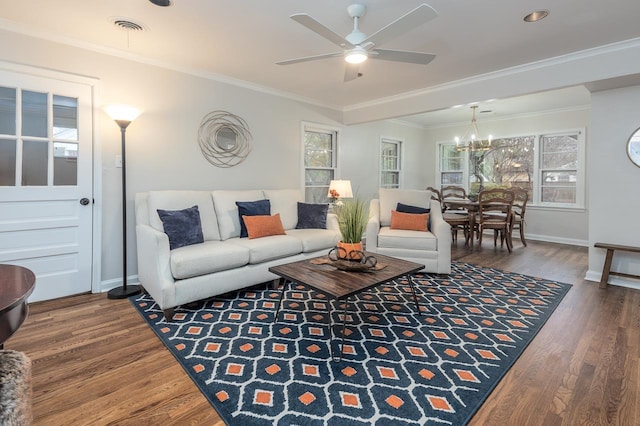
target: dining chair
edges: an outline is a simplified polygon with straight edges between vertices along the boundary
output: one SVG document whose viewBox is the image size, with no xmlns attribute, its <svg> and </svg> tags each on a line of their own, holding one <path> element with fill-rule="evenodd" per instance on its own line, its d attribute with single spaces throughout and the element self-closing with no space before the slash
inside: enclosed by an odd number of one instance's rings
<svg viewBox="0 0 640 426">
<path fill-rule="evenodd" d="M 444 209 L 443 205 L 442 204 L 442 197 L 441 192 L 437 189 L 433 187 L 430 186 L 426 188 L 426 190 L 431 192 L 432 194 L 431 199 L 436 200 L 441 203 L 441 208 Z"/>
<path fill-rule="evenodd" d="M 515 197 L 514 192 L 506 189 L 494 188 L 496 189 L 484 190 L 479 193 L 478 202 L 479 245 L 482 245 L 483 234 L 485 230 L 494 230 L 494 246 L 496 246 L 498 235 L 500 235 L 501 241 L 506 241 L 508 251 L 511 252 L 513 247 L 510 234 L 511 227 L 512 207 Z"/>
<path fill-rule="evenodd" d="M 452 231 L 452 242 L 457 242 L 457 233 L 459 229 L 463 230 L 465 237 L 465 245 L 469 244 L 469 240 L 473 241 L 473 233 L 470 232 L 470 223 L 469 212 L 466 208 L 456 205 L 448 204 L 446 199 L 467 199 L 467 195 L 465 189 L 461 187 L 453 185 L 441 187 L 441 195 L 442 199 L 441 203 L 443 207 L 443 218 L 450 224 Z"/>
<path fill-rule="evenodd" d="M 524 234 L 525 222 L 525 213 L 529 195 L 527 190 L 519 187 L 513 187 L 509 189 L 514 193 L 514 201 L 512 207 L 512 220 L 510 233 L 512 234 L 514 229 L 518 228 L 522 243 L 526 248 L 527 244 Z"/>
</svg>

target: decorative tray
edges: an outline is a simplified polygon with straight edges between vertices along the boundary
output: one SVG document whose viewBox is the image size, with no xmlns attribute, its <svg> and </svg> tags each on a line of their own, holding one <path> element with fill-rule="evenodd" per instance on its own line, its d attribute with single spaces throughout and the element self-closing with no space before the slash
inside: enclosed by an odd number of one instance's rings
<svg viewBox="0 0 640 426">
<path fill-rule="evenodd" d="M 318 265 L 326 264 L 334 267 L 340 270 L 352 272 L 373 272 L 384 269 L 387 265 L 386 264 L 378 263 L 373 265 L 356 261 L 346 260 L 332 260 L 327 257 L 323 257 L 310 260 L 310 263 Z"/>
</svg>

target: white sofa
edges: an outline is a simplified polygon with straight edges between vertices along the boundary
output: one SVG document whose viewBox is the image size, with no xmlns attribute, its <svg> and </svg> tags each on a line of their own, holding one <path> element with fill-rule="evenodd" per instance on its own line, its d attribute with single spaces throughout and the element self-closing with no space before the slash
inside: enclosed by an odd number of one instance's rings
<svg viewBox="0 0 640 426">
<path fill-rule="evenodd" d="M 154 299 L 163 311 L 167 320 L 173 317 L 173 307 L 276 279 L 276 275 L 269 272 L 268 268 L 272 266 L 326 254 L 339 240 L 340 233 L 335 215 L 327 213 L 327 229 L 295 229 L 297 222 L 297 202 L 304 202 L 302 191 L 293 189 L 269 190 L 259 190 L 220 191 L 153 191 L 136 194 L 135 205 L 138 269 L 138 276 L 141 285 Z M 286 235 L 275 235 L 252 239 L 240 237 L 240 225 L 236 201 L 254 201 L 269 198 L 272 215 L 279 213 Z M 170 250 L 169 240 L 157 210 L 181 210 L 198 205 L 204 242 Z"/>
<path fill-rule="evenodd" d="M 449 224 L 443 220 L 440 204 L 437 200 L 431 200 L 431 191 L 390 189 L 379 188 L 379 199 L 374 199 L 370 202 L 369 219 L 366 230 L 366 250 L 423 264 L 426 266 L 423 271 L 441 274 L 449 274 L 451 270 L 451 229 Z M 391 218 L 391 210 L 396 210 L 397 203 L 424 208 L 430 208 L 430 223 L 429 232 L 425 232 L 390 228 Z"/>
</svg>

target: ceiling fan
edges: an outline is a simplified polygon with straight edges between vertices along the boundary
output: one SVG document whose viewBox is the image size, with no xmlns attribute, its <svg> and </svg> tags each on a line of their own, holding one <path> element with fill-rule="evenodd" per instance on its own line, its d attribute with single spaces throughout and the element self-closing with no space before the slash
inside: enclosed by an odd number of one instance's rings
<svg viewBox="0 0 640 426">
<path fill-rule="evenodd" d="M 362 76 L 359 70 L 359 64 L 370 58 L 391 61 L 426 65 L 436 57 L 432 54 L 397 50 L 378 49 L 378 46 L 429 21 L 437 16 L 437 12 L 427 4 L 421 5 L 369 36 L 360 31 L 358 24 L 360 19 L 366 14 L 366 6 L 361 4 L 352 4 L 347 9 L 349 15 L 353 18 L 354 24 L 353 31 L 344 38 L 317 21 L 309 15 L 304 13 L 291 15 L 290 18 L 335 44 L 341 47 L 343 51 L 304 57 L 277 62 L 278 65 L 287 65 L 321 59 L 344 56 L 347 63 L 345 73 L 344 82 L 350 81 Z"/>
</svg>

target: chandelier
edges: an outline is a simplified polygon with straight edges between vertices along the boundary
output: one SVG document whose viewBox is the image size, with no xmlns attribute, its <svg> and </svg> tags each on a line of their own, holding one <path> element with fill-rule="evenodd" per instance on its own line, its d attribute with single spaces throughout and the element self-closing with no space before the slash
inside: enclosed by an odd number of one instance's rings
<svg viewBox="0 0 640 426">
<path fill-rule="evenodd" d="M 472 118 L 471 123 L 467 131 L 462 138 L 455 137 L 456 147 L 456 151 L 485 151 L 491 149 L 492 136 L 490 135 L 484 140 L 479 137 L 479 132 L 477 124 L 476 115 L 477 105 L 471 106 L 472 112 Z"/>
</svg>

